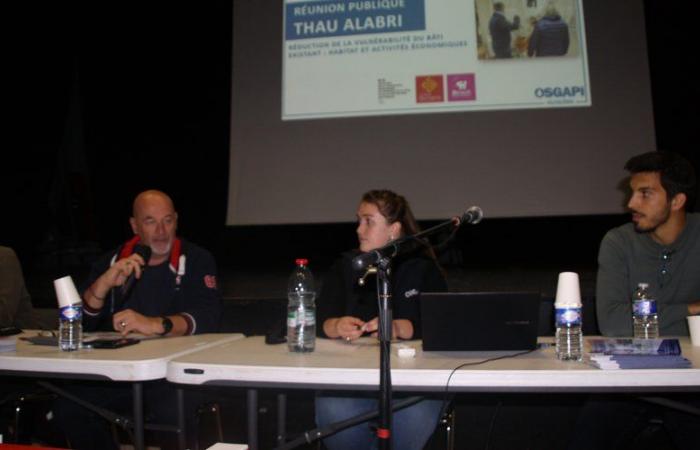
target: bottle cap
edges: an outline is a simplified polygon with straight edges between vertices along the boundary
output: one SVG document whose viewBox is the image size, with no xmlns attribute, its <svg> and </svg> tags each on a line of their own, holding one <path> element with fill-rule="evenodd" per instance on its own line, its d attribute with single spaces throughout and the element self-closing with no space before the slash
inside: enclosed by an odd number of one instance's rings
<svg viewBox="0 0 700 450">
<path fill-rule="evenodd" d="M 295 260 L 296 265 L 299 266 L 299 265 L 306 266 L 308 265 L 308 259 L 304 258 L 299 258 Z"/>
<path fill-rule="evenodd" d="M 70 276 L 66 276 L 53 281 L 59 308 L 82 303 L 82 300 Z"/>
<path fill-rule="evenodd" d="M 563 272 L 559 274 L 555 303 L 555 308 L 576 307 L 582 307 L 578 274 L 574 272 Z"/>
</svg>

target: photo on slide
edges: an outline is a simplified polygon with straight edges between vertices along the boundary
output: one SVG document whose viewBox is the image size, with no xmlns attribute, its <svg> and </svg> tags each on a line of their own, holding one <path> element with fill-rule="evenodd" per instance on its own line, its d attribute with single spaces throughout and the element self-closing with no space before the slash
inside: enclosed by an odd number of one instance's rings
<svg viewBox="0 0 700 450">
<path fill-rule="evenodd" d="M 545 57 L 578 57 L 580 53 L 578 35 L 579 20 L 577 6 L 575 0 L 503 0 L 499 1 L 485 0 L 475 0 L 475 9 L 477 52 L 478 60 L 509 59 L 525 59 Z"/>
</svg>

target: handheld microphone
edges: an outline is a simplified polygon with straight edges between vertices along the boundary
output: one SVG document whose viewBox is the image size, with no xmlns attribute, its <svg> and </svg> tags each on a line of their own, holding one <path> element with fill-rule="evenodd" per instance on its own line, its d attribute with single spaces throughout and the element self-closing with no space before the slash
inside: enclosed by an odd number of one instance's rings
<svg viewBox="0 0 700 450">
<path fill-rule="evenodd" d="M 455 217 L 447 221 L 421 232 L 395 240 L 380 248 L 356 256 L 352 261 L 352 266 L 355 270 L 360 271 L 365 269 L 370 266 L 375 265 L 382 259 L 387 258 L 392 258 L 399 255 L 411 252 L 419 248 L 429 247 L 431 245 L 424 238 L 433 234 L 446 228 L 457 228 L 463 224 L 477 224 L 483 219 L 483 212 L 479 206 L 472 206 L 460 217 Z"/>
<path fill-rule="evenodd" d="M 122 286 L 120 292 L 123 300 L 127 298 L 131 292 L 133 286 L 137 280 L 133 271 Z M 152 253 L 149 246 L 139 244 L 134 248 L 134 252 L 142 257 L 145 263 L 147 265 Z M 145 265 L 142 270 L 145 270 Z"/>
</svg>

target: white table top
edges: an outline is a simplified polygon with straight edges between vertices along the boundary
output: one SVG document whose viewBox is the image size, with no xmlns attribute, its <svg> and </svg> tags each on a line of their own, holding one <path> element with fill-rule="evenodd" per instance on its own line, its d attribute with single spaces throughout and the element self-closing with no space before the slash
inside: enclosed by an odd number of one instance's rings
<svg viewBox="0 0 700 450">
<path fill-rule="evenodd" d="M 137 344 L 116 349 L 92 349 L 86 348 L 66 353 L 55 346 L 36 345 L 17 339 L 16 351 L 0 352 L 0 374 L 34 374 L 38 376 L 42 374 L 69 374 L 76 378 L 105 378 L 116 381 L 144 381 L 165 378 L 168 362 L 171 358 L 181 356 L 217 345 L 243 338 L 243 334 L 204 334 L 191 336 L 160 338 L 144 340 Z M 36 336 L 36 331 L 28 331 L 19 336 Z"/>
<path fill-rule="evenodd" d="M 517 352 L 422 352 L 420 340 L 403 343 L 416 349 L 416 357 L 399 358 L 393 345 L 391 358 L 393 390 L 444 391 L 449 379 L 449 391 L 516 391 L 520 392 L 543 391 L 548 392 L 567 391 L 571 392 L 622 391 L 647 391 L 700 390 L 700 347 L 692 347 L 687 338 L 681 338 L 683 356 L 694 362 L 692 369 L 601 370 L 582 362 L 564 362 L 556 359 L 553 347 L 546 347 L 525 355 L 465 367 L 452 373 L 455 368 L 466 363 L 476 363 L 492 357 L 509 355 Z M 309 353 L 289 353 L 285 344 L 267 346 L 261 336 L 244 339 L 220 343 L 202 352 L 196 352 L 174 358 L 168 363 L 167 379 L 173 382 L 187 384 L 210 384 L 269 387 L 360 389 L 377 389 L 379 382 L 379 345 L 375 339 L 365 338 L 351 344 L 339 340 L 317 339 L 315 352 Z"/>
</svg>

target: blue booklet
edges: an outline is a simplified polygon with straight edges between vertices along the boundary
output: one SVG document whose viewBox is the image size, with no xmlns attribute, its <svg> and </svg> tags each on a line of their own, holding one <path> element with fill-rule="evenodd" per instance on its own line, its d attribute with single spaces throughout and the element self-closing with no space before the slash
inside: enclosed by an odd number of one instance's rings
<svg viewBox="0 0 700 450">
<path fill-rule="evenodd" d="M 599 353 L 609 355 L 681 355 L 681 350 L 679 340 L 674 338 L 666 339 L 643 339 L 621 338 L 594 338 L 588 340 L 590 347 L 590 353 Z"/>
<path fill-rule="evenodd" d="M 604 370 L 617 369 L 669 369 L 678 368 L 683 369 L 692 367 L 692 363 L 685 358 L 679 355 L 617 355 L 591 354 L 590 359 L 591 363 L 597 367 Z"/>
</svg>

